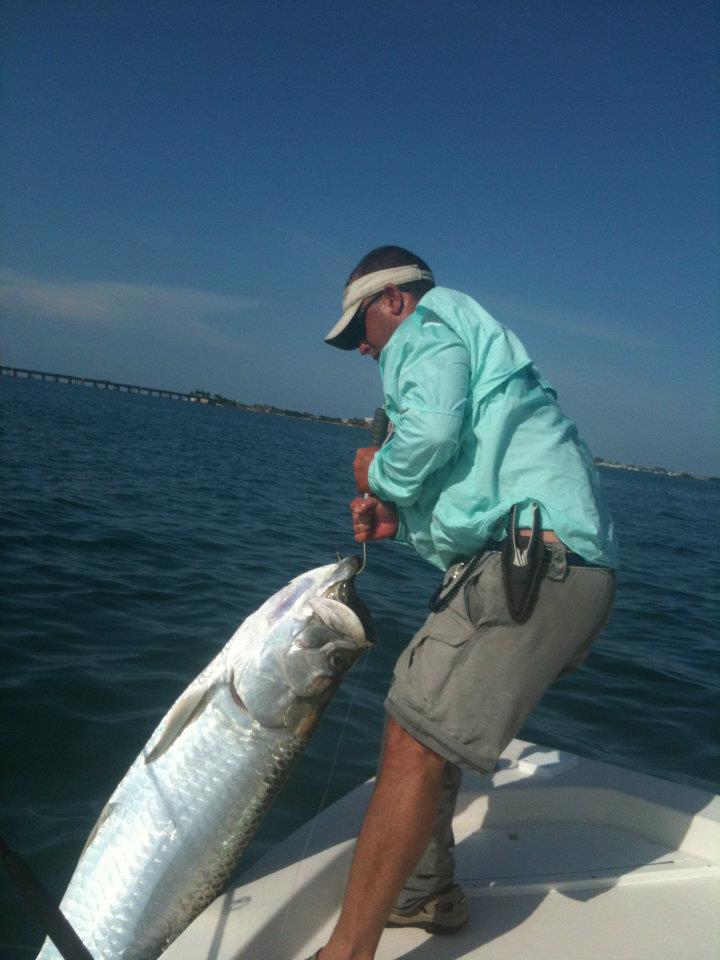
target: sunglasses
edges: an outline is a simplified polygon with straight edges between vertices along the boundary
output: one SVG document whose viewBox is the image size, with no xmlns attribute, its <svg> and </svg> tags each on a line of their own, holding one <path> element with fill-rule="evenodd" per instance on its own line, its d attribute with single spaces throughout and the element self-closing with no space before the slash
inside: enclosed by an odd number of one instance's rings
<svg viewBox="0 0 720 960">
<path fill-rule="evenodd" d="M 355 316 L 355 323 L 359 332 L 359 341 L 361 342 L 366 340 L 366 315 L 369 308 L 383 296 L 385 291 L 383 290 L 370 299 L 368 303 L 363 307 L 359 309 Z"/>
</svg>

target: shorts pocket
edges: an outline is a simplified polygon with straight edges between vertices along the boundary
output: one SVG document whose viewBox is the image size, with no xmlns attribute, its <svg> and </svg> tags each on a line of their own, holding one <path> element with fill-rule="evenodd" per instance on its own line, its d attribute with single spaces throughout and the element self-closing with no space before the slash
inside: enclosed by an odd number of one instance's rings
<svg viewBox="0 0 720 960">
<path fill-rule="evenodd" d="M 439 723 L 449 707 L 445 702 L 448 680 L 455 671 L 461 669 L 471 645 L 465 646 L 475 632 L 471 624 L 449 610 L 445 611 L 432 622 L 427 622 L 420 633 L 408 659 L 406 677 L 416 709 L 434 722 Z"/>
<path fill-rule="evenodd" d="M 452 604 L 440 612 L 431 614 L 422 629 L 423 641 L 429 639 L 452 646 L 461 646 L 475 632 L 475 628 L 465 614 L 462 592 L 460 597 L 453 600 Z"/>
</svg>

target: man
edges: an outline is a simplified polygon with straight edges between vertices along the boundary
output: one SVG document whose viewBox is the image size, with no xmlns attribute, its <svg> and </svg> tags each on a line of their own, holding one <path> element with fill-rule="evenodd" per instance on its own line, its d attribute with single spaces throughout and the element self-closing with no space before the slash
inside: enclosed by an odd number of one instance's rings
<svg viewBox="0 0 720 960">
<path fill-rule="evenodd" d="M 350 504 L 357 541 L 392 538 L 412 545 L 420 555 L 447 573 L 431 604 L 431 614 L 399 658 L 386 702 L 387 722 L 381 769 L 358 841 L 339 921 L 327 945 L 315 955 L 320 960 L 373 960 L 384 925 L 418 925 L 437 932 L 458 929 L 467 921 L 467 900 L 453 880 L 452 820 L 462 767 L 487 774 L 553 679 L 579 666 L 608 618 L 612 604 L 617 547 L 592 460 L 573 423 L 560 412 L 554 391 L 536 369 L 519 340 L 466 295 L 436 287 L 428 264 L 402 247 L 382 247 L 367 254 L 352 273 L 344 290 L 343 315 L 325 339 L 340 349 L 355 349 L 379 362 L 392 433 L 381 449 L 358 449 L 353 467 L 360 496 Z"/>
</svg>

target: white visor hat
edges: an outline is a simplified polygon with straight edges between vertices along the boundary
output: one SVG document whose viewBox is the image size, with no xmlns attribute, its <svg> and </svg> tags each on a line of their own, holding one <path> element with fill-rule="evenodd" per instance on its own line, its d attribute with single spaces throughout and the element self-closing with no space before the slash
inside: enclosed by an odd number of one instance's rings
<svg viewBox="0 0 720 960">
<path fill-rule="evenodd" d="M 354 324 L 361 302 L 368 297 L 383 290 L 387 283 L 400 285 L 420 280 L 434 281 L 432 272 L 415 265 L 409 265 L 380 270 L 361 277 L 351 283 L 345 288 L 343 296 L 343 312 L 341 317 L 325 337 L 325 343 L 347 350 L 357 349 L 362 333 L 359 322 Z"/>
</svg>

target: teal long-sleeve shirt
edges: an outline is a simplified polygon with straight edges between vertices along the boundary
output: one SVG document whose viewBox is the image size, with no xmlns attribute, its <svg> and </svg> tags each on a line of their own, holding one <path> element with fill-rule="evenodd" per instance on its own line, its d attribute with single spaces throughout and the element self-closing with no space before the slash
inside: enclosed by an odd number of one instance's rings
<svg viewBox="0 0 720 960">
<path fill-rule="evenodd" d="M 397 539 L 413 545 L 420 555 L 444 570 L 458 557 L 473 555 L 489 538 L 499 538 L 505 533 L 505 520 L 512 504 L 521 503 L 520 526 L 531 526 L 531 503 L 539 503 L 543 528 L 554 530 L 563 542 L 590 563 L 617 566 L 617 542 L 593 461 L 575 426 L 559 409 L 554 391 L 539 373 L 517 337 L 468 296 L 437 286 L 425 295 L 392 336 L 379 357 L 386 409 L 394 428 L 391 436 L 372 461 L 368 485 L 379 498 L 395 503 L 401 519 Z"/>
</svg>

